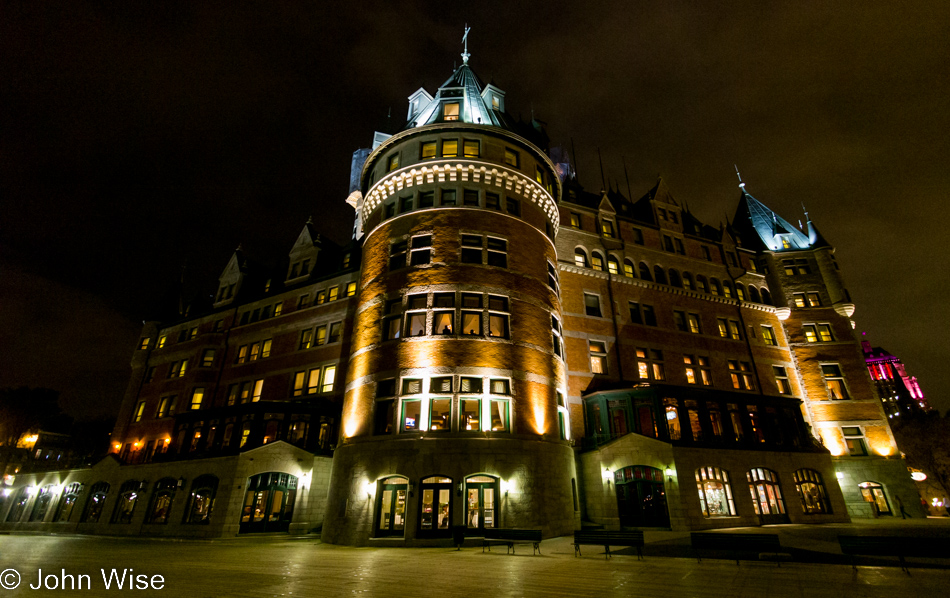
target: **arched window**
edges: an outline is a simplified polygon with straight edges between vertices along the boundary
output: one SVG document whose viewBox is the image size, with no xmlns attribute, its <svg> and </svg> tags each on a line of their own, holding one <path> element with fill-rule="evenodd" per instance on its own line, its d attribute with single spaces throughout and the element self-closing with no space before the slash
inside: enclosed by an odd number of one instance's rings
<svg viewBox="0 0 950 598">
<path fill-rule="evenodd" d="M 40 489 L 36 497 L 29 521 L 44 521 L 50 505 L 52 497 L 52 485 L 47 485 Z"/>
<path fill-rule="evenodd" d="M 703 467 L 696 470 L 695 474 L 702 512 L 705 517 L 724 517 L 736 515 L 734 501 L 728 472 L 717 467 Z"/>
<path fill-rule="evenodd" d="M 466 524 L 469 529 L 493 529 L 498 527 L 498 513 L 497 509 L 499 488 L 499 479 L 493 476 L 483 475 L 476 475 L 466 478 L 465 483 L 466 509 Z"/>
<path fill-rule="evenodd" d="M 728 298 L 733 298 L 734 294 L 731 284 L 727 281 L 723 281 L 723 292 L 724 296 Z"/>
<path fill-rule="evenodd" d="M 604 261 L 602 256 L 599 252 L 593 251 L 591 254 L 591 266 L 593 270 L 600 271 L 604 271 Z"/>
<path fill-rule="evenodd" d="M 654 272 L 655 280 L 658 284 L 662 284 L 667 285 L 666 275 L 664 269 L 658 265 L 654 267 Z"/>
<path fill-rule="evenodd" d="M 756 287 L 750 285 L 748 288 L 750 301 L 757 303 L 761 303 L 761 298 Z"/>
<path fill-rule="evenodd" d="M 82 483 L 74 482 L 64 488 L 61 498 L 57 507 L 57 511 L 53 521 L 60 522 L 68 522 L 82 487 Z"/>
<path fill-rule="evenodd" d="M 720 282 L 717 278 L 713 277 L 714 278 L 710 278 L 710 284 L 713 295 L 722 296 L 723 294 L 722 286 Z"/>
<path fill-rule="evenodd" d="M 639 267 L 640 274 L 640 278 L 647 281 L 653 281 L 652 275 L 651 275 L 649 266 L 644 262 L 640 262 Z"/>
<path fill-rule="evenodd" d="M 421 498 L 420 503 L 419 532 L 420 536 L 450 536 L 450 526 L 452 519 L 451 507 L 453 486 L 451 478 L 443 476 L 433 476 L 422 479 L 420 487 Z"/>
<path fill-rule="evenodd" d="M 810 469 L 800 469 L 793 473 L 793 477 L 803 510 L 804 514 L 812 514 L 831 513 L 831 511 L 820 472 Z"/>
<path fill-rule="evenodd" d="M 110 486 L 107 482 L 98 482 L 90 488 L 90 495 L 87 500 L 84 513 L 81 521 L 87 523 L 94 523 L 98 522 L 102 512 Z"/>
<path fill-rule="evenodd" d="M 631 278 L 635 278 L 635 266 L 631 260 L 625 258 L 624 263 L 624 276 Z"/>
<path fill-rule="evenodd" d="M 186 506 L 183 524 L 209 524 L 219 478 L 209 473 L 198 477 L 192 482 L 191 491 L 187 498 L 188 502 Z"/>
<path fill-rule="evenodd" d="M 762 303 L 768 305 L 773 305 L 771 297 L 769 291 L 765 288 L 761 288 Z"/>
<path fill-rule="evenodd" d="M 589 265 L 586 252 L 580 248 L 576 248 L 574 260 L 577 267 L 588 268 Z"/>
<path fill-rule="evenodd" d="M 706 277 L 701 275 L 697 275 L 696 280 L 697 286 L 699 291 L 705 293 L 709 293 L 709 286 Z"/>
<path fill-rule="evenodd" d="M 746 473 L 755 512 L 759 517 L 777 517 L 787 521 L 786 510 L 777 475 L 771 470 L 763 468 L 754 468 Z"/>
<path fill-rule="evenodd" d="M 130 524 L 139 495 L 140 482 L 136 480 L 128 480 L 122 484 L 120 488 L 116 505 L 115 505 L 111 523 Z"/>
<path fill-rule="evenodd" d="M 870 481 L 858 484 L 863 498 L 866 502 L 871 503 L 878 514 L 892 514 L 882 485 L 876 482 Z"/>
<path fill-rule="evenodd" d="M 391 476 L 377 481 L 376 504 L 377 515 L 374 524 L 376 537 L 393 536 L 403 536 L 405 532 L 406 506 L 408 493 L 408 479 L 401 476 Z"/>
<path fill-rule="evenodd" d="M 669 282 L 671 286 L 679 288 L 683 288 L 682 280 L 677 270 L 671 268 L 669 271 Z"/>
<path fill-rule="evenodd" d="M 746 295 L 744 286 L 740 283 L 736 283 L 736 294 L 737 298 L 741 301 L 746 301 Z"/>
<path fill-rule="evenodd" d="M 684 288 L 691 290 L 695 290 L 695 286 L 692 274 L 689 272 L 684 272 L 682 276 Z"/>
<path fill-rule="evenodd" d="M 608 272 L 612 274 L 619 274 L 619 263 L 616 257 L 609 255 L 607 259 Z"/>
<path fill-rule="evenodd" d="M 146 514 L 145 523 L 154 524 L 166 524 L 172 507 L 175 492 L 178 486 L 178 481 L 170 477 L 166 477 L 161 479 L 155 483 L 148 512 Z"/>
<path fill-rule="evenodd" d="M 20 489 L 8 514 L 7 518 L 7 522 L 18 522 L 23 516 L 26 510 L 27 505 L 30 500 L 29 488 L 24 486 Z"/>
</svg>

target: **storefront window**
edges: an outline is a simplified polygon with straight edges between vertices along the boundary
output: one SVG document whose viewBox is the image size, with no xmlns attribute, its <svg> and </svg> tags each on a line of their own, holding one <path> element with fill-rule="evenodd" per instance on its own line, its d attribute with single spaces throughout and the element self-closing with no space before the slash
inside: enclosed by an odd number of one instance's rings
<svg viewBox="0 0 950 598">
<path fill-rule="evenodd" d="M 696 470 L 695 474 L 702 512 L 705 517 L 719 517 L 734 516 L 736 512 L 728 472 L 717 467 L 704 467 Z"/>
<path fill-rule="evenodd" d="M 184 523 L 191 524 L 209 524 L 212 511 L 216 489 L 218 482 L 218 478 L 213 475 L 202 475 L 195 479 L 192 484 L 191 491 L 188 497 L 188 504 L 186 507 Z"/>
<path fill-rule="evenodd" d="M 141 482 L 134 480 L 128 480 L 120 487 L 118 499 L 113 516 L 112 523 L 126 524 L 131 523 L 134 510 L 140 493 L 138 493 Z"/>
<path fill-rule="evenodd" d="M 91 487 L 89 499 L 87 501 L 85 511 L 82 520 L 83 522 L 92 523 L 98 522 L 102 512 L 110 486 L 107 482 L 98 482 Z"/>
<path fill-rule="evenodd" d="M 376 536 L 404 536 L 405 524 L 406 503 L 408 492 L 408 478 L 396 476 L 384 479 L 378 482 L 376 532 Z"/>
<path fill-rule="evenodd" d="M 163 478 L 155 483 L 154 489 L 149 510 L 146 517 L 146 523 L 155 524 L 167 524 L 169 516 L 178 482 L 172 478 Z"/>
<path fill-rule="evenodd" d="M 885 495 L 882 485 L 876 482 L 863 482 L 858 485 L 865 501 L 872 504 L 876 510 L 878 514 L 891 514 L 891 510 Z"/>
<path fill-rule="evenodd" d="M 761 468 L 755 468 L 746 473 L 756 515 L 765 516 L 777 516 L 786 517 L 785 506 L 777 476 L 772 470 Z"/>
</svg>

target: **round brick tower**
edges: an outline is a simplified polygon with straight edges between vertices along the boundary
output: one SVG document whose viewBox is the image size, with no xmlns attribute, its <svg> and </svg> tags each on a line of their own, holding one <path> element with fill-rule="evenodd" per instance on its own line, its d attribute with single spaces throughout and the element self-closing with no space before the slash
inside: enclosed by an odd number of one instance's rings
<svg viewBox="0 0 950 598">
<path fill-rule="evenodd" d="M 404 538 L 407 544 L 447 543 L 454 526 L 465 526 L 469 535 L 481 536 L 491 528 L 540 528 L 546 538 L 574 530 L 577 505 L 573 454 L 563 396 L 565 380 L 555 239 L 560 182 L 553 164 L 541 149 L 518 130 L 504 111 L 504 91 L 482 83 L 464 63 L 433 97 L 421 89 L 410 97 L 409 124 L 370 153 L 362 172 L 359 217 L 364 235 L 362 266 L 342 420 L 342 439 L 335 452 L 323 537 L 328 542 L 364 545 L 376 538 Z"/>
</svg>

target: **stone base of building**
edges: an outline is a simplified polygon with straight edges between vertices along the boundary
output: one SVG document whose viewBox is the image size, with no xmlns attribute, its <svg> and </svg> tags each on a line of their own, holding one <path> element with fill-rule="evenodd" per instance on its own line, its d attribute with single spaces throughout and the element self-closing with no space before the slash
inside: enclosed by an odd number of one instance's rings
<svg viewBox="0 0 950 598">
<path fill-rule="evenodd" d="M 540 529 L 544 538 L 569 534 L 579 527 L 579 497 L 577 493 L 573 451 L 567 443 L 505 437 L 485 438 L 405 438 L 380 437 L 355 440 L 338 447 L 334 455 L 327 514 L 322 536 L 324 542 L 354 545 L 399 545 L 416 546 L 452 544 L 451 528 L 466 526 L 469 535 L 485 535 L 472 518 L 468 492 L 471 480 L 490 480 L 495 497 L 491 525 L 497 528 L 521 528 Z M 448 512 L 427 530 L 424 521 L 432 513 L 424 513 L 423 483 L 434 478 L 443 480 L 442 488 L 450 489 Z M 397 480 L 406 487 L 404 510 L 397 525 L 393 525 L 393 515 L 383 503 L 385 488 L 402 489 L 402 485 L 386 484 L 387 480 Z"/>
<path fill-rule="evenodd" d="M 46 533 L 74 533 L 121 536 L 147 536 L 193 538 L 219 538 L 257 531 L 271 531 L 266 527 L 289 533 L 308 533 L 323 524 L 331 464 L 330 457 L 317 456 L 284 442 L 276 442 L 233 456 L 147 464 L 123 465 L 110 455 L 90 468 L 20 474 L 0 505 L 0 532 L 23 531 Z M 250 480 L 266 479 L 275 483 L 255 496 L 271 507 L 269 513 L 262 513 L 257 504 L 247 505 Z M 208 517 L 196 517 L 194 501 L 197 483 L 203 488 L 211 488 Z M 289 521 L 265 521 L 272 517 L 278 496 L 285 513 L 291 488 L 295 491 Z M 103 503 L 97 514 L 92 507 L 93 495 L 101 493 Z M 67 493 L 76 489 L 71 508 L 65 509 Z M 131 508 L 123 513 L 121 503 L 130 504 Z M 159 505 L 159 495 L 168 498 Z"/>
<path fill-rule="evenodd" d="M 849 522 L 849 510 L 837 482 L 835 464 L 827 453 L 730 450 L 680 447 L 636 434 L 628 434 L 598 448 L 578 455 L 578 469 L 581 476 L 585 519 L 610 529 L 658 527 L 680 531 L 749 526 L 780 523 L 816 523 Z M 820 509 L 810 505 L 811 512 L 806 512 L 794 474 L 803 470 L 815 472 L 822 483 L 824 500 Z M 723 485 L 728 483 L 730 498 L 704 508 L 697 480 L 701 468 L 706 470 L 706 480 L 721 476 Z M 776 501 L 769 506 L 770 513 L 764 515 L 750 488 L 749 474 L 754 470 L 772 479 L 765 482 L 776 494 Z M 664 492 L 667 512 L 665 519 L 659 511 L 631 510 L 629 505 L 635 487 L 640 497 L 648 496 L 643 492 L 655 492 L 654 501 Z"/>
<path fill-rule="evenodd" d="M 907 516 L 914 518 L 927 517 L 929 513 L 926 507 L 922 505 L 917 487 L 911 478 L 905 460 L 898 458 L 872 457 L 841 457 L 832 457 L 836 471 L 840 474 L 838 479 L 849 514 L 854 518 L 870 518 L 884 516 L 892 516 L 901 517 L 900 504 L 903 504 Z M 868 498 L 873 498 L 875 502 L 869 502 Z"/>
</svg>

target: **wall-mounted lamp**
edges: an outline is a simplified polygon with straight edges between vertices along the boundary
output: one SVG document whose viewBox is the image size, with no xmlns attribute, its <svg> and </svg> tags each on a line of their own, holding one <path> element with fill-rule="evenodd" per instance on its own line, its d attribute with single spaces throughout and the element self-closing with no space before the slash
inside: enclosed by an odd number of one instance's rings
<svg viewBox="0 0 950 598">
<path fill-rule="evenodd" d="M 836 474 L 836 476 L 838 480 L 842 480 L 844 477 L 844 476 L 843 472 L 837 471 Z"/>
<path fill-rule="evenodd" d="M 461 496 L 463 495 L 463 491 L 464 485 L 463 487 L 463 482 L 459 482 L 457 488 L 457 496 Z"/>
<path fill-rule="evenodd" d="M 606 482 L 609 489 L 609 487 L 613 478 L 613 475 L 609 468 L 605 468 L 605 469 L 602 475 L 603 478 Z"/>
<path fill-rule="evenodd" d="M 38 490 L 38 488 L 36 485 L 32 485 L 27 487 L 27 493 L 29 496 L 33 496 L 37 494 Z"/>
<path fill-rule="evenodd" d="M 368 500 L 372 498 L 373 493 L 376 487 L 376 483 L 373 481 L 369 481 L 364 484 L 364 489 L 366 493 Z"/>
<path fill-rule="evenodd" d="M 665 474 L 668 476 L 668 480 L 671 484 L 673 482 L 673 478 L 672 477 L 674 473 L 674 471 L 671 467 L 667 467 L 665 470 Z"/>
</svg>

